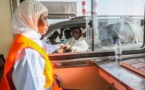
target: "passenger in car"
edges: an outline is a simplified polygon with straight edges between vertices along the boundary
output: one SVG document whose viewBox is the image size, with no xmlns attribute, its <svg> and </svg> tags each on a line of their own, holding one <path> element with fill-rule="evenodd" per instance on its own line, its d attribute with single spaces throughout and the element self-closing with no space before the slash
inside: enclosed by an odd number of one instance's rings
<svg viewBox="0 0 145 90">
<path fill-rule="evenodd" d="M 72 37 L 71 32 L 69 29 L 66 29 L 64 32 L 65 40 L 64 38 L 63 44 L 66 44 L 71 38 Z"/>
<path fill-rule="evenodd" d="M 60 33 L 59 35 L 58 31 L 56 31 L 49 37 L 48 38 L 51 44 L 56 44 L 61 43 L 60 38 Z"/>
<path fill-rule="evenodd" d="M 56 31 L 49 37 L 48 38 L 51 44 L 57 44 L 56 39 L 58 36 L 58 32 Z"/>
<path fill-rule="evenodd" d="M 86 37 L 86 30 L 82 35 L 85 39 Z"/>
<path fill-rule="evenodd" d="M 63 47 L 64 45 L 60 43 L 57 42 L 56 39 L 58 35 L 58 33 L 56 30 L 51 36 L 46 39 L 48 40 L 41 40 L 43 41 L 43 45 L 47 53 L 47 54 L 56 53 L 63 53 Z"/>
<path fill-rule="evenodd" d="M 89 47 L 85 39 L 82 35 L 82 32 L 80 27 L 75 27 L 71 28 L 72 32 L 72 36 L 73 36 L 68 42 L 65 46 L 66 47 L 65 50 L 70 50 L 72 52 L 80 52 L 87 51 Z"/>
<path fill-rule="evenodd" d="M 82 35 L 85 39 L 86 37 L 86 27 L 84 27 L 86 26 L 82 27 Z"/>
</svg>

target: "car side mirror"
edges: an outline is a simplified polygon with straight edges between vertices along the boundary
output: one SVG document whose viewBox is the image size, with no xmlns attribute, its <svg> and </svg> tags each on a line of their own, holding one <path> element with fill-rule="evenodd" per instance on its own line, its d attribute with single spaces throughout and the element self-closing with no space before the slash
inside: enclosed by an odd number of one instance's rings
<svg viewBox="0 0 145 90">
<path fill-rule="evenodd" d="M 141 21 L 141 26 L 144 26 L 145 22 L 143 18 Z"/>
</svg>

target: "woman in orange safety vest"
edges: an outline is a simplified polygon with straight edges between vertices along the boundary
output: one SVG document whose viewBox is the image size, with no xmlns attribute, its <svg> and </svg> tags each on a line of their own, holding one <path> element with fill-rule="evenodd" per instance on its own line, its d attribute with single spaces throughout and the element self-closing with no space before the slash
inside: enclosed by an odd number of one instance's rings
<svg viewBox="0 0 145 90">
<path fill-rule="evenodd" d="M 9 52 L 8 56 L 7 56 L 5 65 L 4 69 L 4 73 L 0 83 L 0 90 L 60 90 L 62 89 L 57 86 L 59 85 L 54 82 L 53 75 L 52 66 L 46 53 L 44 49 L 43 48 L 43 44 L 41 40 L 40 41 L 41 35 L 45 34 L 48 29 L 49 24 L 48 24 L 47 20 L 48 16 L 48 11 L 46 7 L 44 5 L 37 1 L 33 0 L 24 0 L 19 6 L 14 13 L 12 22 L 13 24 L 13 33 L 16 34 L 15 40 L 14 40 Z"/>
</svg>

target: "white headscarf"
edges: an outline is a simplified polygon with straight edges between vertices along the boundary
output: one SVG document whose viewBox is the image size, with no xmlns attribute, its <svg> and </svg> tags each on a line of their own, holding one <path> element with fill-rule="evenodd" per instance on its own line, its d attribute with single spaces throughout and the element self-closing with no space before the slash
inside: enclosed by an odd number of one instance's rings
<svg viewBox="0 0 145 90">
<path fill-rule="evenodd" d="M 22 2 L 16 10 L 13 16 L 12 22 L 13 24 L 13 33 L 16 34 L 20 33 L 21 34 L 26 34 L 26 36 L 30 36 L 31 38 L 31 34 L 34 38 L 35 35 L 39 37 L 40 39 L 41 35 L 37 33 L 38 31 L 38 21 L 41 14 L 48 11 L 48 10 L 44 5 L 37 1 L 33 0 L 26 0 Z"/>
</svg>

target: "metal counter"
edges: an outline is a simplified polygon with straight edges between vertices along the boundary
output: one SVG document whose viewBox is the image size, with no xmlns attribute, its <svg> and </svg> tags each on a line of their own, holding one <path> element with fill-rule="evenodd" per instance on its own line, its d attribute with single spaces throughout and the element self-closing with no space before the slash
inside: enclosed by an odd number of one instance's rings
<svg viewBox="0 0 145 90">
<path fill-rule="evenodd" d="M 93 62 L 101 69 L 102 69 L 108 73 L 112 76 L 118 81 L 124 84 L 126 84 L 124 85 L 132 88 L 135 90 L 145 90 L 145 76 L 143 76 L 126 68 L 122 66 L 119 65 L 119 63 L 115 63 L 114 61 L 103 61 L 99 62 L 94 60 Z"/>
</svg>

